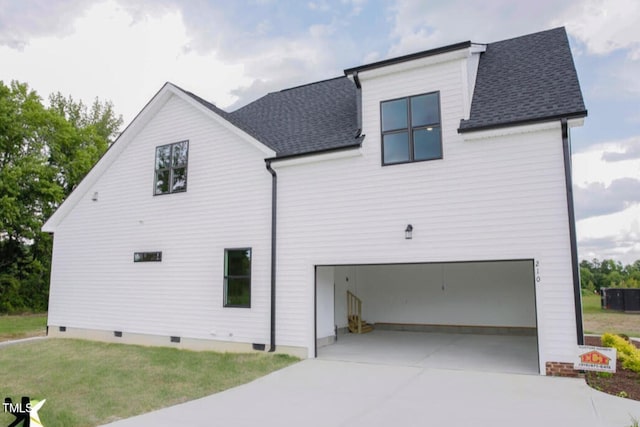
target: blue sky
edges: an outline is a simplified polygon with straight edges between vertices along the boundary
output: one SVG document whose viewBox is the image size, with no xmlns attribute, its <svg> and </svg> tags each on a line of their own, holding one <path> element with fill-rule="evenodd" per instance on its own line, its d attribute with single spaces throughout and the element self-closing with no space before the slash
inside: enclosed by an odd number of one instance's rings
<svg viewBox="0 0 640 427">
<path fill-rule="evenodd" d="M 636 0 L 539 0 L 535 2 L 504 0 L 436 0 L 383 1 L 379 0 L 289 1 L 67 0 L 0 0 L 0 79 L 6 83 L 14 79 L 27 83 L 45 99 L 50 93 L 58 91 L 89 103 L 96 97 L 112 102 L 127 124 L 167 80 L 193 92 L 229 111 L 272 91 L 341 75 L 343 69 L 382 59 L 468 40 L 481 43 L 496 41 L 559 26 L 566 26 L 589 115 L 583 127 L 572 130 L 575 195 L 580 258 L 613 258 L 629 264 L 640 257 L 640 77 L 640 3 Z"/>
</svg>

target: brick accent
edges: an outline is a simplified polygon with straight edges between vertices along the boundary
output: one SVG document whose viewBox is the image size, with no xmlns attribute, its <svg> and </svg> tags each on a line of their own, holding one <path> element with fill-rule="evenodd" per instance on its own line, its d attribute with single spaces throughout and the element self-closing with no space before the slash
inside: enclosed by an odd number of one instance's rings
<svg viewBox="0 0 640 427">
<path fill-rule="evenodd" d="M 583 377 L 583 374 L 579 371 L 575 370 L 572 363 L 560 362 L 546 362 L 546 375 L 552 376 L 569 377 L 577 378 L 579 377 Z"/>
</svg>

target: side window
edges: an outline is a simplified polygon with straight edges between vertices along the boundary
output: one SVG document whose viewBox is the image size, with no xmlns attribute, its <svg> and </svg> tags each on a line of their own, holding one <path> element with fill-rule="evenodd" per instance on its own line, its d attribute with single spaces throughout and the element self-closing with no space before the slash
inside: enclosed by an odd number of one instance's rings
<svg viewBox="0 0 640 427">
<path fill-rule="evenodd" d="M 178 192 L 186 192 L 187 186 L 188 141 L 182 141 L 157 147 L 156 146 L 155 161 L 154 195 L 166 194 Z"/>
<path fill-rule="evenodd" d="M 382 161 L 384 165 L 430 160 L 442 158 L 441 125 L 440 113 L 439 92 L 425 94 L 381 102 L 381 121 Z"/>
<path fill-rule="evenodd" d="M 224 263 L 224 307 L 240 307 L 249 308 L 251 305 L 251 248 L 244 248 L 242 249 L 226 249 Z"/>
</svg>

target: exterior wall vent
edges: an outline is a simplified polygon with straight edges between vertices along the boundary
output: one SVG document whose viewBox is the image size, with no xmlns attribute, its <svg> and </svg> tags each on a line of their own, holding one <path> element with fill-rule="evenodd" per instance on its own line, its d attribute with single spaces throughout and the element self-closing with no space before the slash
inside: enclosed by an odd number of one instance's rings
<svg viewBox="0 0 640 427">
<path fill-rule="evenodd" d="M 263 344 L 253 343 L 252 346 L 253 350 L 262 351 L 264 351 L 266 346 Z"/>
<path fill-rule="evenodd" d="M 171 336 L 170 339 L 171 342 L 174 343 L 180 343 L 181 341 L 181 337 L 175 336 Z"/>
<path fill-rule="evenodd" d="M 60 326 L 59 329 L 60 332 L 66 332 L 66 327 L 64 326 Z"/>
<path fill-rule="evenodd" d="M 117 337 L 122 337 L 122 331 L 114 331 L 114 336 Z"/>
</svg>

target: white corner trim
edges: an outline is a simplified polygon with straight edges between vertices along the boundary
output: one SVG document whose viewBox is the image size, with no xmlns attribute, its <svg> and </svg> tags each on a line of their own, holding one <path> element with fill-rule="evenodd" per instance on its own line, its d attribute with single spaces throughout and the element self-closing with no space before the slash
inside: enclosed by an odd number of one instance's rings
<svg viewBox="0 0 640 427">
<path fill-rule="evenodd" d="M 277 158 L 273 160 L 272 167 L 275 169 L 321 162 L 340 159 L 359 157 L 363 155 L 362 150 L 359 146 L 358 148 L 348 149 L 326 153 L 305 155 L 288 159 L 278 160 Z"/>
<path fill-rule="evenodd" d="M 477 131 L 463 132 L 461 135 L 464 141 L 471 141 L 511 135 L 528 133 L 554 129 L 560 130 L 561 126 L 560 120 L 552 121 L 527 125 L 516 125 L 508 127 Z"/>
</svg>

